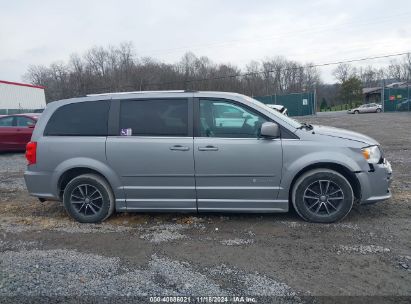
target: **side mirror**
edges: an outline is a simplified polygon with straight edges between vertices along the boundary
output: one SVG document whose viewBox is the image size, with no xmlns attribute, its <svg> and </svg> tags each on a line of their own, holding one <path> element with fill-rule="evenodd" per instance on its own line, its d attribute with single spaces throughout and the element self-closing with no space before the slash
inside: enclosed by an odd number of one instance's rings
<svg viewBox="0 0 411 304">
<path fill-rule="evenodd" d="M 266 122 L 262 124 L 260 133 L 262 137 L 272 138 L 276 138 L 280 137 L 280 130 L 279 126 L 275 123 L 270 122 Z"/>
<path fill-rule="evenodd" d="M 34 129 L 35 128 L 35 124 L 31 124 L 27 126 L 29 127 L 27 128 Z"/>
</svg>

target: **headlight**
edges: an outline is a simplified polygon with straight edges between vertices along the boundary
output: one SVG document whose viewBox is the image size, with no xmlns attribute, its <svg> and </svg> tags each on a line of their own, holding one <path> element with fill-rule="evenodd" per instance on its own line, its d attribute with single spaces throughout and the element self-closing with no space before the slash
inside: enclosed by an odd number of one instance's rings
<svg viewBox="0 0 411 304">
<path fill-rule="evenodd" d="M 382 155 L 378 146 L 369 146 L 371 147 L 362 148 L 362 153 L 365 159 L 370 163 L 376 164 L 377 163 L 380 161 Z"/>
</svg>

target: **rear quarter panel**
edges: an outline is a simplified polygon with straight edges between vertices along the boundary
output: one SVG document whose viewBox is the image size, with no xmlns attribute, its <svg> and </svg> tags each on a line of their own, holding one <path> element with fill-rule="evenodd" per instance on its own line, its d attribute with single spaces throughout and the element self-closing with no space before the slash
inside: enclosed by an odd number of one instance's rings
<svg viewBox="0 0 411 304">
<path fill-rule="evenodd" d="M 50 103 L 40 117 L 33 132 L 32 141 L 37 141 L 37 163 L 28 167 L 28 171 L 45 175 L 50 176 L 50 190 L 56 198 L 58 195 L 58 183 L 61 176 L 68 170 L 74 168 L 88 168 L 96 171 L 103 175 L 111 185 L 116 198 L 125 198 L 122 191 L 120 181 L 115 172 L 107 165 L 106 152 L 106 137 L 82 136 L 43 136 L 44 130 L 49 119 L 58 107 L 66 104 L 70 104 L 73 100 L 69 99 Z M 102 96 L 99 100 L 110 99 Z M 91 99 L 86 97 L 83 101 Z"/>
<path fill-rule="evenodd" d="M 123 192 L 120 181 L 117 175 L 107 164 L 105 151 L 106 137 L 79 137 L 52 136 L 40 138 L 37 142 L 37 164 L 29 166 L 29 171 L 40 172 L 50 176 L 50 190 L 55 198 L 59 198 L 59 181 L 62 175 L 69 170 L 75 168 L 86 168 L 96 171 L 105 177 L 110 184 L 114 193 L 115 197 L 120 199 L 124 198 Z"/>
</svg>

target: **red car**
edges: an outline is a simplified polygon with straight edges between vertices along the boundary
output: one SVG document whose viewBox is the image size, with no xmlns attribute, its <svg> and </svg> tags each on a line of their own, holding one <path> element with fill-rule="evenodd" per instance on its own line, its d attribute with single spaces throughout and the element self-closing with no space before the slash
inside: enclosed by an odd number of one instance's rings
<svg viewBox="0 0 411 304">
<path fill-rule="evenodd" d="M 38 113 L 29 113 L 25 114 L 5 115 L 0 115 L 0 152 L 9 151 L 25 151 L 26 145 L 30 140 L 32 135 L 33 130 L 39 116 Z"/>
</svg>

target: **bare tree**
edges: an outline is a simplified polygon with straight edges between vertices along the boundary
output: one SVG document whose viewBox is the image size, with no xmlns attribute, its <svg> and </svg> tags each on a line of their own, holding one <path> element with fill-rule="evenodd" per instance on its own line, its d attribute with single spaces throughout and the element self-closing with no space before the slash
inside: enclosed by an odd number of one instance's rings
<svg viewBox="0 0 411 304">
<path fill-rule="evenodd" d="M 94 93 L 99 93 L 111 91 L 178 89 L 217 90 L 238 92 L 254 96 L 287 93 L 313 89 L 320 79 L 318 71 L 310 66 L 287 60 L 283 57 L 276 57 L 259 62 L 253 61 L 248 64 L 244 71 L 234 65 L 226 63 L 217 64 L 212 62 L 208 57 L 198 57 L 190 52 L 185 54 L 180 61 L 174 64 L 167 64 L 148 57 L 138 58 L 132 43 L 123 43 L 117 47 L 110 46 L 106 48 L 100 47 L 94 47 L 81 56 L 77 54 L 73 54 L 67 64 L 60 62 L 54 63 L 47 67 L 43 66 L 30 66 L 25 76 L 26 80 L 32 83 L 46 86 L 46 96 L 48 101 Z"/>
<path fill-rule="evenodd" d="M 389 77 L 394 79 L 398 81 L 407 81 L 411 80 L 411 53 L 409 53 L 405 56 L 404 56 L 402 60 L 392 60 L 388 68 L 388 73 Z"/>
<path fill-rule="evenodd" d="M 340 64 L 333 70 L 332 75 L 341 83 L 345 82 L 347 79 L 353 76 L 354 76 L 355 72 L 354 68 L 349 64 L 343 63 L 344 64 Z"/>
</svg>

